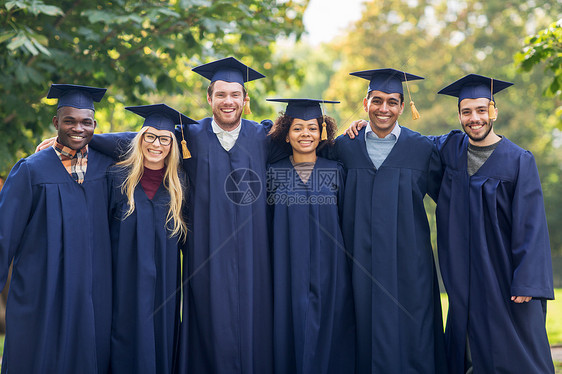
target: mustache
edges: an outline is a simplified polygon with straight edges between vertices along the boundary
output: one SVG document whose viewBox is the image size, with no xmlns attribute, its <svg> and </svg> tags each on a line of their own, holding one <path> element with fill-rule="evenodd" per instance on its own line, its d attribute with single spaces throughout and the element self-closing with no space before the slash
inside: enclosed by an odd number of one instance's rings
<svg viewBox="0 0 562 374">
<path fill-rule="evenodd" d="M 466 123 L 465 122 L 465 126 L 476 125 L 485 125 L 489 123 L 486 121 L 471 121 Z"/>
</svg>

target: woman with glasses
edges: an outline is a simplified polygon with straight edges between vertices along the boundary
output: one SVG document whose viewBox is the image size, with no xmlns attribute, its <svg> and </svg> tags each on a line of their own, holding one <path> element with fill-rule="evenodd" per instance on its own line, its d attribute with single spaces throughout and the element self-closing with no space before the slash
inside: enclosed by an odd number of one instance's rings
<svg viewBox="0 0 562 374">
<path fill-rule="evenodd" d="M 268 171 L 268 203 L 272 208 L 272 249 L 274 284 L 274 364 L 276 374 L 306 374 L 353 373 L 355 364 L 355 321 L 351 283 L 350 270 L 341 232 L 339 208 L 342 202 L 344 179 L 343 170 L 337 162 L 317 156 L 317 148 L 332 144 L 337 130 L 335 121 L 322 113 L 321 104 L 334 102 L 306 99 L 268 99 L 288 103 L 285 112 L 275 122 L 269 135 L 274 143 L 292 148 L 292 155 L 271 165 Z"/>
<path fill-rule="evenodd" d="M 112 373 L 171 373 L 177 331 L 179 327 L 180 287 L 180 243 L 186 240 L 187 228 L 182 215 L 184 196 L 182 185 L 183 177 L 180 173 L 180 160 L 178 144 L 173 132 L 176 124 L 187 124 L 196 122 L 164 104 L 158 104 L 125 108 L 145 118 L 143 126 L 133 139 L 124 160 L 116 164 L 108 174 L 110 185 L 110 224 L 113 258 L 113 310 L 111 344 Z"/>
</svg>

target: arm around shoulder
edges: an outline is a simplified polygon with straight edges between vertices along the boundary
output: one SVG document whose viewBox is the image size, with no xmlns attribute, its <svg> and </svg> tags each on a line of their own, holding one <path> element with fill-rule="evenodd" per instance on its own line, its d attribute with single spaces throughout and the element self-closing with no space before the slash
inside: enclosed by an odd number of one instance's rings
<svg viewBox="0 0 562 374">
<path fill-rule="evenodd" d="M 95 134 L 89 144 L 89 146 L 97 151 L 115 159 L 118 160 L 127 152 L 131 140 L 135 137 L 136 133 L 134 132 L 122 132 L 120 133 L 115 133 Z"/>
</svg>

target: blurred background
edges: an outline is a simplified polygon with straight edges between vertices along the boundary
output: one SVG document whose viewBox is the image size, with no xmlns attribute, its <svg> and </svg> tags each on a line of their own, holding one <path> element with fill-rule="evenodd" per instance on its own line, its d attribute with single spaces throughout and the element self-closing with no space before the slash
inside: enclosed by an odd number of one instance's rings
<svg viewBox="0 0 562 374">
<path fill-rule="evenodd" d="M 164 102 L 197 120 L 211 115 L 206 99 L 207 81 L 190 70 L 197 65 L 228 56 L 233 56 L 266 75 L 264 79 L 247 84 L 253 113 L 245 118 L 257 121 L 277 116 L 283 105 L 266 102 L 267 97 L 303 97 L 339 100 L 342 104 L 326 106 L 326 112 L 337 119 L 341 132 L 354 120 L 366 117 L 362 107 L 368 81 L 349 76 L 352 71 L 389 67 L 424 76 L 425 80 L 410 84 L 411 95 L 422 117 L 412 122 L 407 104 L 400 124 L 427 135 L 438 135 L 459 127 L 456 99 L 435 94 L 439 89 L 466 74 L 475 73 L 513 82 L 515 86 L 495 96 L 500 114 L 494 130 L 534 153 L 542 181 L 553 255 L 556 287 L 562 287 L 562 129 L 562 2 L 549 0 L 289 0 L 267 1 L 245 0 L 106 1 L 0 0 L 0 185 L 18 159 L 31 154 L 41 139 L 55 135 L 51 120 L 56 110 L 56 101 L 44 98 L 52 82 L 108 87 L 108 93 L 97 107 L 98 132 L 138 130 L 142 124 L 137 117 L 124 111 L 124 106 Z M 434 227 L 433 202 L 427 201 L 428 214 Z M 555 343 L 562 343 L 562 333 L 557 333 Z M 549 321 L 549 335 L 554 327 Z"/>
</svg>

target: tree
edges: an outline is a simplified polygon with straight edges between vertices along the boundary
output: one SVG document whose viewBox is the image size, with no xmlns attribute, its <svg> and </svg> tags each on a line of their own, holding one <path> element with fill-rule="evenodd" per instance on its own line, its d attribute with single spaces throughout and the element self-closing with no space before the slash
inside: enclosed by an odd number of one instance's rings
<svg viewBox="0 0 562 374">
<path fill-rule="evenodd" d="M 196 80 L 190 70 L 194 66 L 216 58 L 233 55 L 267 75 L 273 71 L 282 78 L 292 72 L 290 61 L 276 67 L 270 63 L 273 42 L 280 36 L 299 38 L 303 30 L 302 16 L 308 0 L 275 1 L 239 0 L 178 0 L 166 2 L 155 0 L 137 1 L 123 0 L 101 1 L 58 1 L 56 6 L 47 4 L 41 0 L 9 0 L 0 6 L 0 89 L 3 95 L 0 105 L 0 130 L 4 137 L 0 147 L 0 175 L 5 175 L 14 161 L 30 153 L 49 128 L 54 111 L 54 100 L 45 100 L 46 93 L 51 83 L 74 83 L 109 88 L 107 96 L 98 107 L 98 122 L 125 123 L 127 118 L 121 109 L 124 104 L 133 105 L 171 95 L 184 96 L 177 109 L 188 109 L 198 115 L 204 105 L 204 89 L 200 80 Z M 257 86 L 257 90 L 271 89 L 273 82 L 271 78 Z M 124 128 L 105 125 L 101 129 Z"/>
<path fill-rule="evenodd" d="M 562 235 L 558 229 L 562 220 L 562 213 L 559 208 L 562 204 L 562 191 L 560 173 L 562 166 L 562 153 L 560 149 L 562 145 L 562 90 L 562 18 L 534 35 L 527 36 L 524 47 L 516 53 L 514 59 L 521 72 L 533 72 L 539 66 L 544 66 L 545 75 L 552 76 L 543 91 L 544 102 L 555 102 L 555 110 L 545 113 L 544 120 L 544 130 L 552 135 L 548 144 L 559 151 L 546 154 L 542 163 L 551 171 L 543 180 L 543 187 L 550 230 L 551 242 L 556 243 L 562 243 Z"/>
<path fill-rule="evenodd" d="M 545 72 L 553 74 L 551 82 L 543 93 L 545 97 L 553 97 L 562 98 L 562 18 L 553 23 L 547 28 L 534 35 L 526 37 L 524 48 L 515 55 L 515 61 L 519 66 L 521 71 L 527 72 L 531 71 L 539 64 L 544 65 Z M 558 105 L 557 114 L 560 119 L 559 125 L 562 129 L 562 108 L 559 100 Z"/>
</svg>

